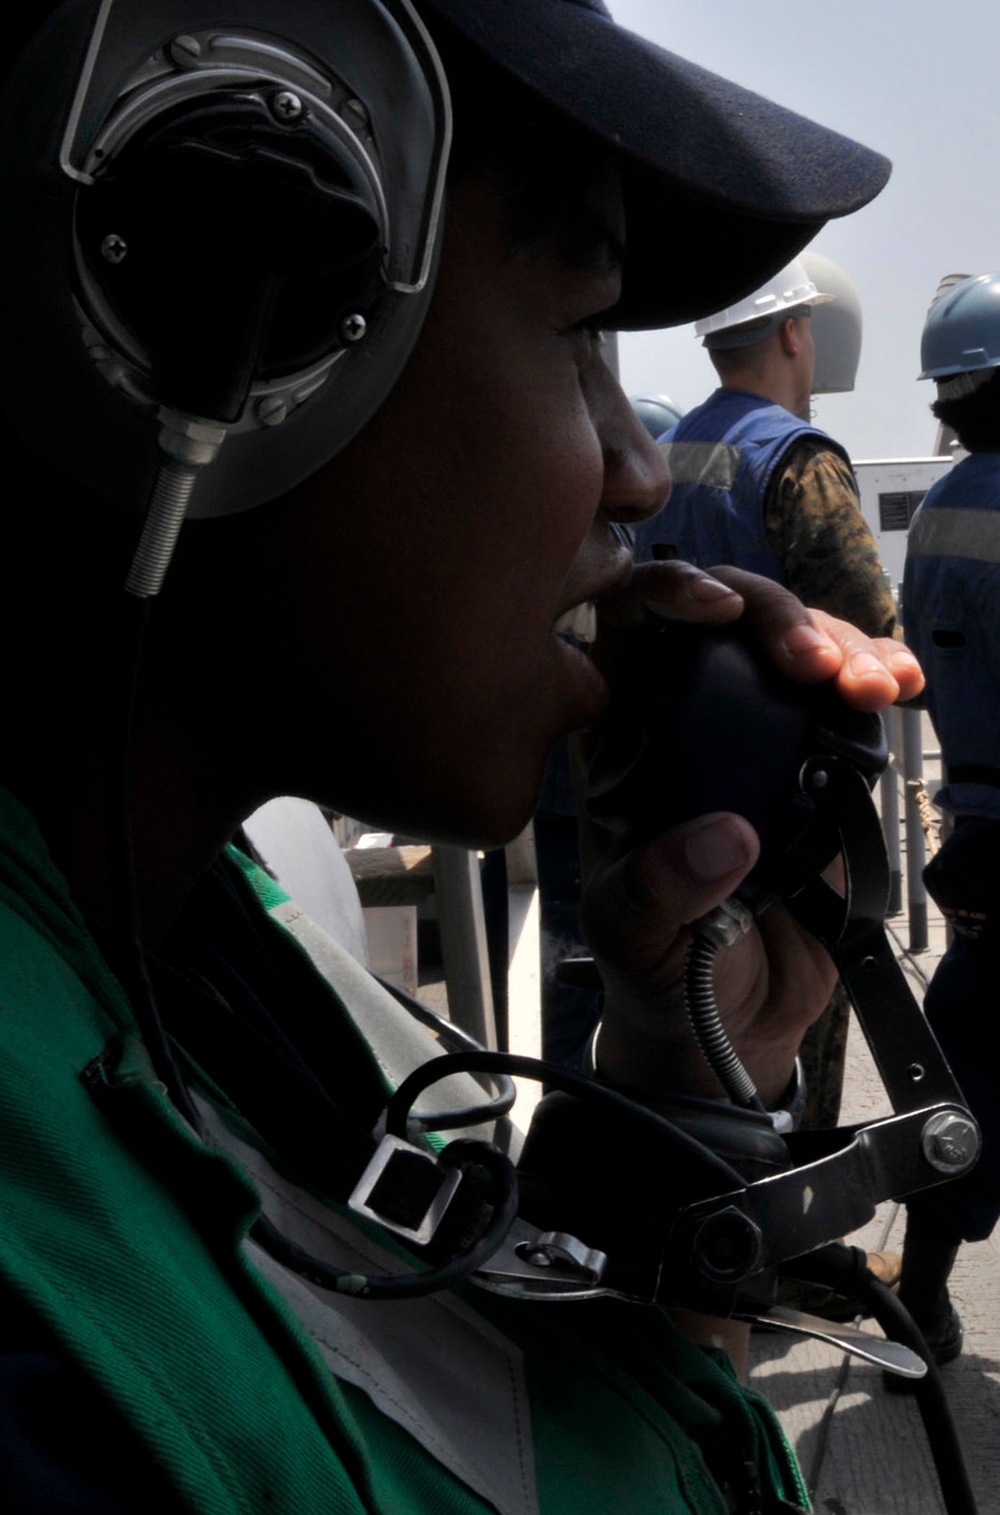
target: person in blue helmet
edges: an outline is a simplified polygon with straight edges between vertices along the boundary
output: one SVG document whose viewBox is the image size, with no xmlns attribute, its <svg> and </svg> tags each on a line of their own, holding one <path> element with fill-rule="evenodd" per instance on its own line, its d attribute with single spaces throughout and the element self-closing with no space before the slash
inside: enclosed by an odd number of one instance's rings
<svg viewBox="0 0 1000 1515">
<path fill-rule="evenodd" d="M 603 714 L 609 691 L 597 664 L 561 634 L 567 615 L 592 602 L 601 622 L 658 613 L 720 624 L 749 611 L 777 664 L 871 709 L 920 687 L 919 666 L 904 650 L 808 612 L 772 584 L 667 565 L 638 574 L 620 532 L 663 504 L 668 474 L 605 362 L 600 331 L 696 317 L 741 242 L 732 299 L 789 257 L 825 219 L 860 208 L 886 181 L 886 160 L 618 29 L 600 0 L 218 0 L 151 7 L 69 1 L 17 11 L 3 39 L 0 422 L 9 471 L 25 488 L 5 519 L 4 602 L 12 631 L 5 688 L 0 897 L 0 1507 L 21 1512 L 386 1512 L 722 1512 L 800 1508 L 807 1494 L 772 1414 L 735 1376 L 741 1329 L 723 1321 L 679 1332 L 662 1306 L 596 1299 L 575 1307 L 497 1298 L 470 1282 L 511 1233 L 515 1195 L 501 1142 L 452 1140 L 447 1114 L 482 1103 L 482 1088 L 433 1091 L 383 1137 L 392 1089 L 441 1050 L 232 843 L 242 820 L 272 795 L 299 795 L 395 831 L 487 847 L 512 838 L 532 815 L 549 747 Z M 657 838 L 594 877 L 595 948 L 606 983 L 599 1078 L 650 1103 L 672 1089 L 716 1093 L 675 1002 L 689 922 L 726 896 L 755 861 L 757 837 L 742 816 L 711 814 Z M 826 999 L 833 969 L 817 944 L 778 910 L 727 954 L 719 1004 L 763 1101 L 781 1105 L 804 1026 Z"/>
<path fill-rule="evenodd" d="M 961 1244 L 989 1237 L 1000 1215 L 1000 1133 L 993 1079 L 997 1056 L 996 975 L 1000 957 L 1000 886 L 996 861 L 1000 836 L 1000 734 L 995 693 L 1000 684 L 1000 622 L 996 613 L 1000 581 L 1000 274 L 944 279 L 927 316 L 921 342 L 922 378 L 935 380 L 937 394 L 932 413 L 954 433 L 965 455 L 931 487 L 912 521 L 908 539 L 902 603 L 907 638 L 920 656 L 927 678 L 924 700 L 940 742 L 944 782 L 934 801 L 951 823 L 945 841 L 924 870 L 927 887 L 952 927 L 951 940 L 926 992 L 924 1008 L 983 1133 L 982 1156 L 970 1174 L 908 1201 L 900 1296 L 918 1322 L 938 1363 L 949 1362 L 962 1351 L 962 1324 L 948 1293 L 948 1281 Z"/>
</svg>

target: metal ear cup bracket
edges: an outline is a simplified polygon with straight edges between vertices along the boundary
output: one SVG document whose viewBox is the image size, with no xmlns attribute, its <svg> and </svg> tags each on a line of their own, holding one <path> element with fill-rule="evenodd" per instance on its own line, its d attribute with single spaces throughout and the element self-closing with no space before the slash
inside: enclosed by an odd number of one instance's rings
<svg viewBox="0 0 1000 1515">
<path fill-rule="evenodd" d="M 130 386 L 191 417 L 207 418 L 237 430 L 280 424 L 284 415 L 367 330 L 367 317 L 383 289 L 389 240 L 388 211 L 372 144 L 346 125 L 331 81 L 277 44 L 201 33 L 178 39 L 165 48 L 163 73 L 132 82 L 84 156 L 76 221 L 79 270 L 84 299 L 94 322 L 131 367 Z"/>
<path fill-rule="evenodd" d="M 387 285 L 404 293 L 420 291 L 431 276 L 434 246 L 442 205 L 450 120 L 444 76 L 424 27 L 409 0 L 348 0 L 340 30 L 358 33 L 357 48 L 370 47 L 374 55 L 366 62 L 338 36 L 338 22 L 310 6 L 286 5 L 276 36 L 274 6 L 249 0 L 235 0 L 212 27 L 205 28 L 203 7 L 178 2 L 159 6 L 142 28 L 123 0 L 102 0 L 81 69 L 59 152 L 62 171 L 83 185 L 94 185 L 132 134 L 172 108 L 239 91 L 259 92 L 277 125 L 290 128 L 315 120 L 339 140 L 378 203 L 380 225 L 387 229 L 392 218 L 413 218 L 400 245 L 385 243 L 382 250 Z M 415 85 L 400 60 L 401 45 L 407 47 L 437 94 L 438 141 L 409 140 L 395 148 L 385 141 L 356 85 L 366 73 L 385 72 L 403 110 Z M 404 208 L 390 206 L 385 181 L 397 171 L 391 161 L 396 152 L 418 161 L 426 153 L 434 164 L 429 187 Z M 136 59 L 130 79 L 122 86 L 122 58 Z M 106 255 L 119 261 L 128 251 L 117 244 Z M 389 39 L 394 31 L 399 39 L 394 50 Z M 342 71 L 355 76 L 353 89 Z"/>
</svg>

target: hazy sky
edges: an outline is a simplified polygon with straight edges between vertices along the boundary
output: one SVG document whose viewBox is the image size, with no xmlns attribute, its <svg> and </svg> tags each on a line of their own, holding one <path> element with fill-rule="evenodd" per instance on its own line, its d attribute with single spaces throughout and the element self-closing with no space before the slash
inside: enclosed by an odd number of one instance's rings
<svg viewBox="0 0 1000 1515">
<path fill-rule="evenodd" d="M 1000 135 L 1000 0 L 953 0 L 949 6 L 924 0 L 844 0 L 837 6 L 805 0 L 609 0 L 617 20 L 659 44 L 882 151 L 895 163 L 889 185 L 870 206 L 821 230 L 813 246 L 843 266 L 861 291 L 865 338 L 856 389 L 849 394 L 816 398 L 815 420 L 841 440 L 855 458 L 927 455 L 933 447 L 936 425 L 928 410 L 934 386 L 917 382 L 920 334 L 927 306 L 943 273 L 1000 270 L 1000 192 L 996 180 Z M 621 378 L 628 393 L 665 392 L 686 409 L 700 402 L 714 385 L 714 371 L 689 327 L 673 331 L 620 337 Z"/>
</svg>

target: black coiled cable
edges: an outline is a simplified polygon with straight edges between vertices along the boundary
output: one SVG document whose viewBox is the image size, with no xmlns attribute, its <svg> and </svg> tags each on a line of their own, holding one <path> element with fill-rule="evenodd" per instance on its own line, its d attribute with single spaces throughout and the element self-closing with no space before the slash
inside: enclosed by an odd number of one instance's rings
<svg viewBox="0 0 1000 1515">
<path fill-rule="evenodd" d="M 754 1084 L 731 1044 L 718 1012 L 713 981 L 714 960 L 718 948 L 715 942 L 698 932 L 696 927 L 688 949 L 684 977 L 684 1000 L 690 1023 L 699 1047 L 733 1104 L 761 1112 L 765 1109 Z"/>
</svg>

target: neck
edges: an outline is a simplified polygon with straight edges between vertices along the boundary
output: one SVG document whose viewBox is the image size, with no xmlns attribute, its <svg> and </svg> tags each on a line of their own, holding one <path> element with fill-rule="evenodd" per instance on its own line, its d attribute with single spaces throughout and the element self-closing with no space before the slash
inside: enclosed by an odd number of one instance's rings
<svg viewBox="0 0 1000 1515">
<path fill-rule="evenodd" d="M 801 398 L 797 386 L 790 382 L 787 375 L 777 375 L 758 370 L 748 371 L 737 374 L 728 374 L 722 381 L 721 388 L 757 395 L 797 415 L 802 415 Z"/>
<path fill-rule="evenodd" d="M 804 382 L 802 352 L 789 352 L 782 344 L 782 333 L 776 332 L 765 342 L 732 354 L 720 355 L 716 365 L 722 387 L 759 395 L 797 415 L 801 415 L 808 408 L 809 394 Z"/>
<path fill-rule="evenodd" d="M 158 704 L 148 698 L 140 701 L 131 735 L 131 761 L 126 763 L 122 695 L 115 687 L 97 689 L 78 664 L 47 680 L 47 700 L 40 711 L 35 698 L 31 719 L 23 717 L 24 737 L 3 780 L 34 815 L 73 898 L 91 927 L 102 934 L 117 934 L 128 927 L 122 916 L 124 836 L 130 837 L 144 941 L 154 948 L 173 924 L 192 887 L 247 814 L 268 795 L 255 791 L 240 771 L 239 754 L 223 754 L 212 764 L 213 735 L 201 721 L 178 722 L 170 713 L 158 718 Z M 28 682 L 37 692 L 38 671 Z"/>
<path fill-rule="evenodd" d="M 49 778 L 39 766 L 30 778 L 14 774 L 9 785 L 35 816 L 55 862 L 65 878 L 72 897 L 93 930 L 114 936 L 130 929 L 124 915 L 124 840 L 127 835 L 133 860 L 143 941 L 154 949 L 174 924 L 193 886 L 256 803 L 248 797 L 242 805 L 231 793 L 224 804 L 208 803 L 193 781 L 193 770 L 141 739 L 134 751 L 131 805 L 125 801 L 123 778 L 125 763 L 117 757 L 106 765 L 104 749 L 94 761 L 75 761 L 71 776 L 64 771 Z"/>
</svg>

